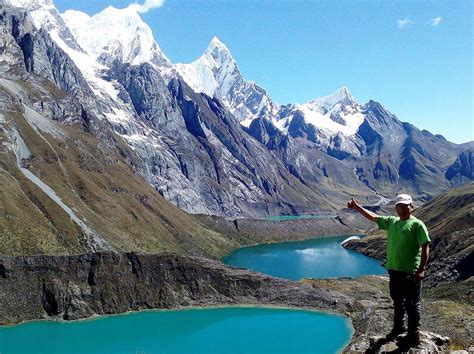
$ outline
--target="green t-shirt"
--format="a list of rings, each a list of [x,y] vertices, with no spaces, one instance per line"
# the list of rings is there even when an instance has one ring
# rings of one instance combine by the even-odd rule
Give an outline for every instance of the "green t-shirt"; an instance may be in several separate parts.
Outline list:
[[[380,216],[376,219],[379,229],[387,230],[388,235],[387,242],[387,262],[384,266],[388,269],[397,270],[409,273],[414,273],[419,267],[421,260],[421,245],[431,241],[428,235],[427,229],[424,223],[412,215],[407,221],[402,221],[399,217],[389,216]]]

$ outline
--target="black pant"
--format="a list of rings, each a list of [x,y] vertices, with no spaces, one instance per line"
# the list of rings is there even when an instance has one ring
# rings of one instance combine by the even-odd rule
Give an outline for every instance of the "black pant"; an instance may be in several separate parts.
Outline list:
[[[390,295],[393,301],[394,307],[394,328],[398,329],[403,327],[403,323],[405,312],[406,312],[408,319],[408,333],[414,333],[419,330],[420,322],[420,305],[422,281],[416,281],[414,275],[412,274],[394,270],[389,270],[389,274],[390,280],[389,285]]]

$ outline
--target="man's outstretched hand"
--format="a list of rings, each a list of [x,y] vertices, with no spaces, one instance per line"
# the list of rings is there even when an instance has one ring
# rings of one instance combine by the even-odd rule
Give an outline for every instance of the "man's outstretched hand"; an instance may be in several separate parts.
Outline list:
[[[355,210],[358,212],[366,218],[371,221],[376,222],[378,215],[373,212],[364,208],[357,203],[354,199],[355,198],[351,198],[351,200],[347,203],[347,207],[351,209]]]
[[[355,209],[360,205],[353,199],[355,198],[351,198],[351,200],[347,203],[347,207],[351,209]]]

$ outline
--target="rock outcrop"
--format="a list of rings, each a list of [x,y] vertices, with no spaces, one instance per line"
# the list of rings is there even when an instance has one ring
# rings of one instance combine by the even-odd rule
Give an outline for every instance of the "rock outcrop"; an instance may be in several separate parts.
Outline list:
[[[287,280],[275,278],[246,270],[227,267],[223,263],[201,258],[180,256],[172,254],[150,255],[103,253],[73,256],[0,257],[0,323],[5,324],[43,318],[69,320],[101,315],[157,308],[178,308],[186,306],[203,306],[245,304],[251,304],[305,307],[339,313],[345,313],[352,308],[353,302],[349,297],[322,287],[301,284]]]
[[[351,298],[355,304],[348,314],[352,321],[355,331],[350,344],[344,350],[348,352],[364,352],[368,353],[384,351],[391,352],[439,352],[456,349],[469,349],[473,344],[472,329],[474,308],[472,304],[456,302],[452,299],[440,298],[432,292],[424,291],[422,296],[421,339],[421,344],[415,348],[411,348],[404,340],[405,333],[392,340],[384,338],[392,329],[393,307],[388,288],[388,277],[378,276],[366,276],[356,279],[343,278],[339,279],[305,279],[302,283],[316,285],[340,292]]]

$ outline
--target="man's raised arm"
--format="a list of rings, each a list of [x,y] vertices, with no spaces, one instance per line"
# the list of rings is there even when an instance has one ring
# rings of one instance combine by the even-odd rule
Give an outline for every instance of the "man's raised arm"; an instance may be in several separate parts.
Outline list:
[[[373,212],[366,209],[361,206],[352,198],[347,204],[348,208],[356,210],[362,215],[369,220],[376,222],[377,220],[378,215]]]

